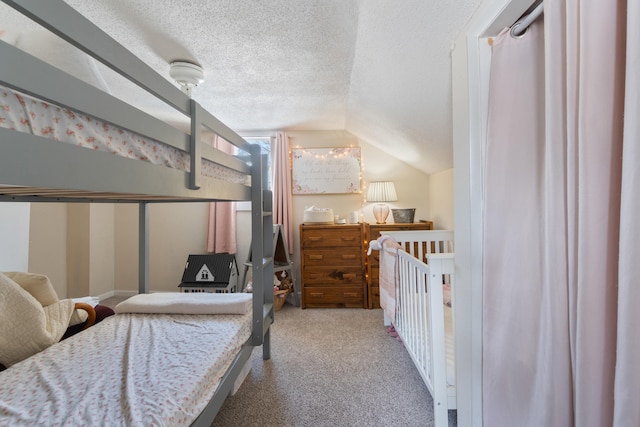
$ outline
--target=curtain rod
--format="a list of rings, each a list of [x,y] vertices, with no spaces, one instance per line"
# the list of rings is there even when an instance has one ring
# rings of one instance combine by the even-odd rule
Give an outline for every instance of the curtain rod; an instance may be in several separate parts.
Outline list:
[[[513,24],[510,30],[510,35],[515,38],[523,36],[528,28],[543,12],[543,7],[544,3],[542,2],[536,6],[532,12],[527,15],[522,19]]]

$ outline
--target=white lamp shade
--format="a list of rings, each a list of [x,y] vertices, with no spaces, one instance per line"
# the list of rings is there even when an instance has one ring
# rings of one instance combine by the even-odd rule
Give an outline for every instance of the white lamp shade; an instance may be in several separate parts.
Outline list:
[[[370,182],[368,190],[367,199],[368,202],[378,202],[373,208],[373,213],[377,224],[385,224],[389,213],[389,207],[385,204],[383,202],[397,201],[397,196],[393,182],[387,181],[379,181],[375,182]]]
[[[375,182],[370,182],[368,187],[367,202],[388,202],[397,201],[397,197],[395,187],[393,182],[389,181],[379,181]]]

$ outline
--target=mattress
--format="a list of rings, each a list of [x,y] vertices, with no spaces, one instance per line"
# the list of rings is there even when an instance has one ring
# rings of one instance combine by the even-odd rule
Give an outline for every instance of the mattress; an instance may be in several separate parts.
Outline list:
[[[86,330],[0,372],[0,425],[22,426],[45,425],[144,425],[169,426],[189,425],[200,413],[211,399],[223,376],[241,347],[250,338],[252,315],[117,314]]]
[[[62,142],[93,150],[111,153],[115,155],[189,172],[190,168],[190,157],[188,153],[171,146],[142,136],[77,112],[42,101],[0,85],[0,127],[41,136],[57,142]],[[246,175],[203,159],[200,170],[203,175],[238,184],[248,184],[249,179]]]

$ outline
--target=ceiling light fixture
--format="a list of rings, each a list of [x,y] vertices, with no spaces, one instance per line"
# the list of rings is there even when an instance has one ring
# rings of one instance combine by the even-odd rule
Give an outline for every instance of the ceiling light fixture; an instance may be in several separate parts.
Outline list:
[[[204,82],[204,72],[201,66],[193,63],[182,61],[177,61],[170,64],[170,75],[180,86],[183,92],[190,97],[193,88]]]

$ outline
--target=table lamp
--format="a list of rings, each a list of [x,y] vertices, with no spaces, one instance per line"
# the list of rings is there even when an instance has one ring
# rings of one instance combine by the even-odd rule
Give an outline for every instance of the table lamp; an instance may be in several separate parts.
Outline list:
[[[397,196],[393,182],[387,181],[377,181],[369,183],[367,198],[367,202],[377,202],[373,208],[373,214],[377,224],[385,224],[390,211],[388,206],[385,202],[397,201]]]

